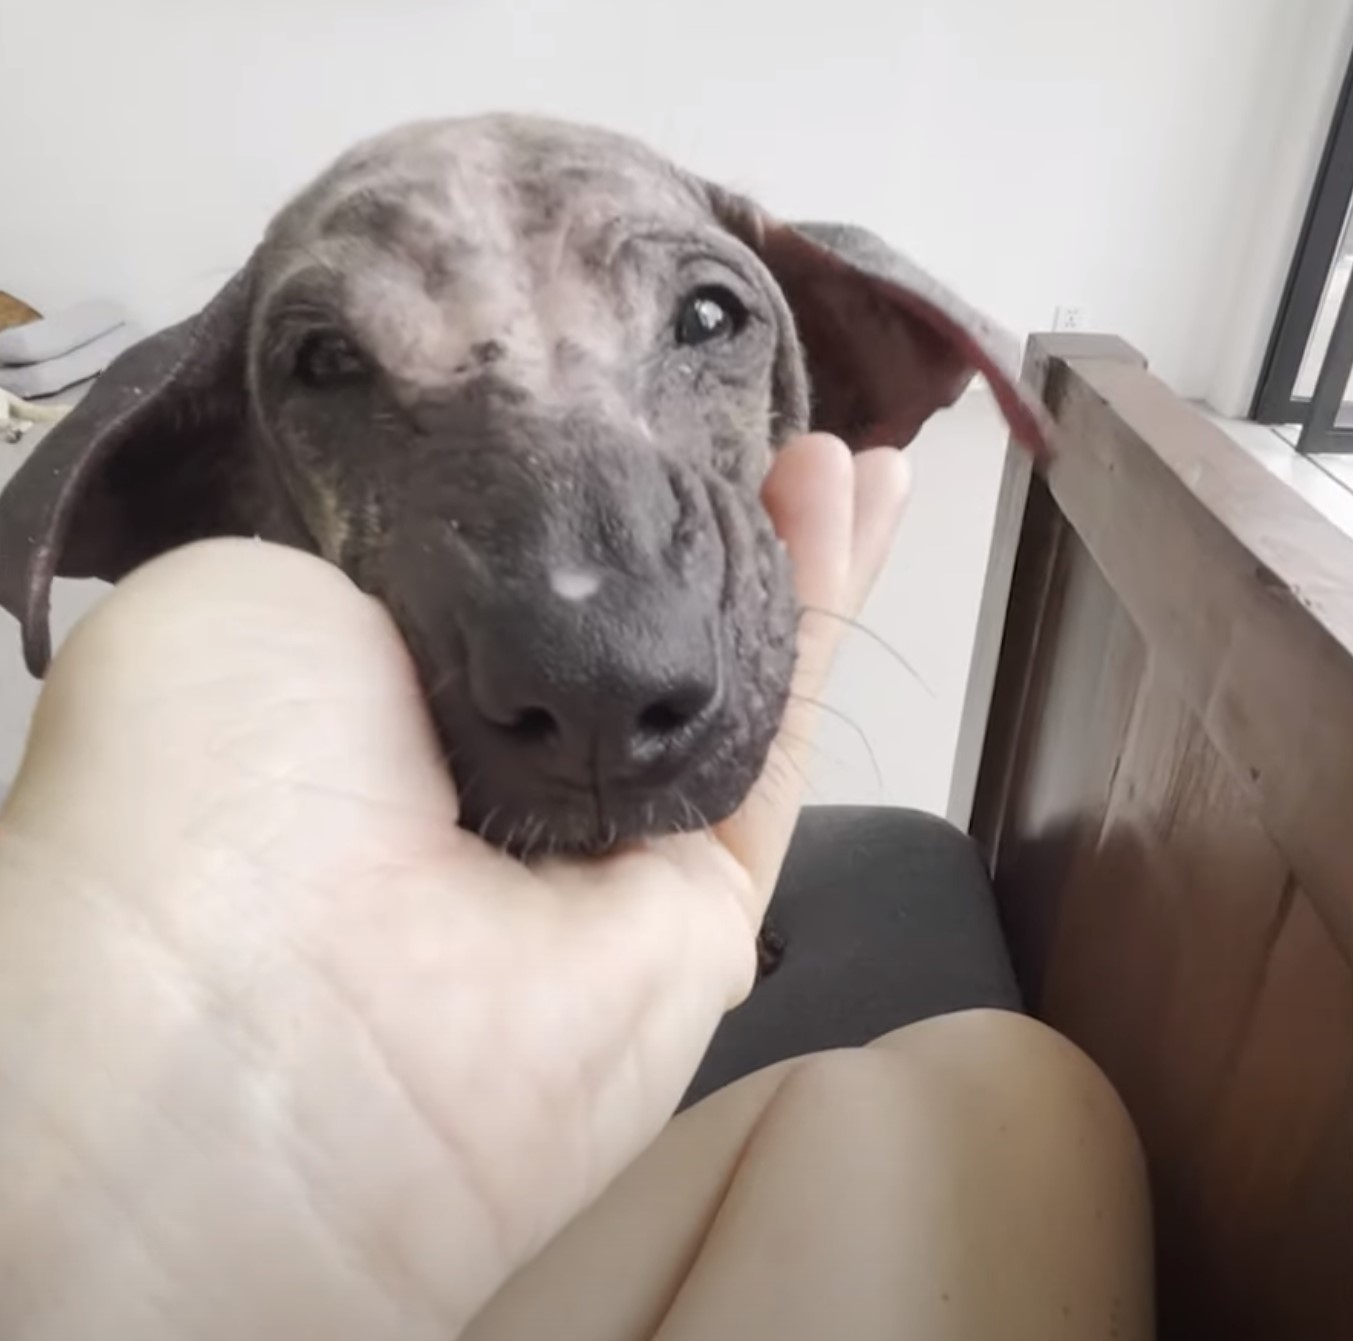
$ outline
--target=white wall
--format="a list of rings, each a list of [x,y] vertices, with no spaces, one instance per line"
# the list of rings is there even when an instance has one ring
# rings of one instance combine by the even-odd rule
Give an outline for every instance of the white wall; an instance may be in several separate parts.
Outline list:
[[[825,5],[778,0],[510,0],[243,0],[211,7],[174,0],[0,0],[0,48],[5,54],[0,284],[43,308],[99,293],[122,298],[153,322],[176,316],[207,294],[242,256],[279,200],[353,138],[407,117],[508,107],[598,120],[639,134],[705,174],[733,182],[782,213],[853,218],[885,233],[1017,332],[1046,327],[1057,304],[1081,305],[1095,326],[1124,334],[1186,395],[1209,387],[1228,325],[1220,310],[1269,182],[1253,170],[1253,145],[1267,134],[1273,87],[1343,40],[1347,0],[844,0]],[[883,787],[844,727],[826,746],[845,766],[822,766],[822,793],[944,806],[995,494],[1002,439],[987,401],[975,398],[919,445],[916,500],[907,533],[868,621],[916,665],[932,692],[917,689],[884,653],[857,636],[832,697],[874,741]],[[0,670],[0,779],[25,709],[7,644]]]
[[[1260,184],[1247,179],[1257,130],[1250,114],[1285,71],[1274,69],[1300,14],[1320,20],[1305,40],[1327,52],[1339,3],[1323,0],[834,0],[829,6],[782,0],[684,0],[679,5],[600,0],[252,0],[212,6],[169,0],[0,0],[0,43],[7,55],[3,119],[5,207],[0,213],[0,250],[7,282],[42,306],[104,291],[159,312],[239,260],[278,201],[353,138],[407,117],[509,106],[601,120],[638,133],[707,174],[736,181],[782,211],[855,217],[892,236],[1018,331],[1046,326],[1056,303],[1082,305],[1096,325],[1125,334],[1186,394],[1202,389],[1210,375],[1209,320],[1215,265]]]

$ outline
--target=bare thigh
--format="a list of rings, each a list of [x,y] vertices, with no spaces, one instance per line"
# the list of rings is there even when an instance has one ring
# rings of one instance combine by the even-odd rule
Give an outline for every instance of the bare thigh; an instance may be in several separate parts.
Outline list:
[[[922,1021],[864,1048],[795,1059],[732,1085],[679,1117],[605,1195],[507,1286],[466,1334],[473,1341],[694,1341],[736,1334],[742,1341],[849,1336],[855,1341],[897,1337],[1142,1341],[1153,1329],[1150,1220],[1143,1163],[1132,1128],[1109,1084],[1078,1050],[1041,1025],[1010,1013],[976,1012]]]

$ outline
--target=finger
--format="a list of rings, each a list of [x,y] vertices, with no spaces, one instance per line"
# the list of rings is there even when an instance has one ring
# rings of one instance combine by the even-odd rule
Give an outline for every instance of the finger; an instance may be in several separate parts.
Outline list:
[[[854,510],[854,472],[848,449],[839,439],[810,434],[783,447],[762,491],[766,508],[790,555],[796,596],[801,608],[832,609],[841,603],[848,585]],[[801,800],[798,757],[784,753],[791,737],[801,729],[804,716],[797,686],[814,684],[826,668],[809,664],[826,651],[824,644],[804,639],[801,619],[793,683],[785,717],[761,777],[734,815],[715,828],[718,838],[749,874],[747,918],[759,926],[786,849]]]
[[[843,443],[815,434],[787,446],[766,488],[766,504],[794,562],[796,591],[806,612],[800,622],[797,659],[790,701],[764,773],[738,812],[716,830],[721,840],[750,873],[757,906],[751,913],[759,921],[781,868],[806,790],[812,737],[817,725],[818,702],[848,618],[858,610],[883,565],[905,502],[909,472],[892,448],[851,458]]]
[[[824,434],[810,434],[794,440],[781,449],[763,488],[763,501],[777,532],[789,551],[796,597],[802,605],[832,604],[839,600],[848,580],[855,497],[853,460],[847,446],[837,438]]]
[[[912,472],[908,456],[894,448],[884,447],[862,452],[854,457],[855,488],[854,531],[845,613],[853,617],[859,614],[887,559],[911,488]]]
[[[888,557],[909,492],[911,471],[904,455],[893,448],[874,448],[852,458],[853,494],[850,540],[843,573],[834,578],[829,596],[823,583],[822,599],[803,602],[799,638],[799,654],[791,710],[799,715],[786,723],[796,736],[809,736],[817,716],[811,703],[805,701],[817,698],[826,687],[839,647],[854,618],[860,613]]]
[[[820,623],[822,612],[835,612],[843,606],[849,591],[856,497],[854,464],[848,448],[838,438],[817,434],[794,440],[783,449],[767,481],[763,494],[767,511],[789,554],[800,620],[796,652],[794,693],[809,693],[825,672],[824,660],[830,656],[830,642],[803,638],[805,622]]]

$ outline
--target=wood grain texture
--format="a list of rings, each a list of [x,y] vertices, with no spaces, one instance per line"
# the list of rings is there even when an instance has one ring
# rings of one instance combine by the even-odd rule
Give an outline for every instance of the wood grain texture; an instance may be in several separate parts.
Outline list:
[[[1059,424],[1074,449],[1061,452],[1050,479],[1052,494],[1189,706],[1203,718],[1208,735],[1248,784],[1272,834],[1353,963],[1353,843],[1347,842],[1353,790],[1353,541],[1156,380],[1137,368],[1094,359],[1060,363],[1050,386]]]
[[[1115,1083],[1133,1115],[1151,1161],[1157,1217],[1163,1337],[1353,1338],[1353,542],[1154,379],[1131,352],[1065,337],[1039,344],[1030,364],[1060,430],[1060,451],[1046,478],[1031,480],[1015,553],[971,825],[992,872],[1017,969],[1031,1007],[1089,1051]]]

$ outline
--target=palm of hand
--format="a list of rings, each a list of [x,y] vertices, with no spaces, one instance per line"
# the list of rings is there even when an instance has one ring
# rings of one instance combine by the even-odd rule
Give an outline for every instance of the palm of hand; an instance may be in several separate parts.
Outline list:
[[[721,1014],[751,986],[756,929],[797,810],[797,797],[766,785],[718,835],[686,835],[595,863],[549,862],[528,870],[455,828],[456,799],[421,710],[417,684],[393,624],[334,571],[303,555],[226,541],[175,556],[133,578],[75,635],[52,672],[23,773],[3,818],[6,936],[0,938],[0,1008],[0,1059],[36,1095],[51,1078],[50,1037],[61,1040],[59,1098],[33,1139],[47,1154],[9,1215],[47,1208],[54,1234],[87,1232],[92,1212],[62,1194],[72,1164],[124,1189],[96,1214],[134,1239],[158,1280],[232,1280],[229,1247],[255,1261],[266,1244],[288,1265],[251,1298],[230,1301],[231,1324],[272,1327],[295,1297],[330,1313],[328,1334],[415,1335],[414,1324],[457,1325],[630,1160],[669,1116]],[[887,457],[871,468],[810,444],[797,477],[793,461],[767,496],[789,536],[807,605],[844,610],[859,602],[881,559],[906,481]],[[175,1287],[171,1331],[186,1336],[213,1292]],[[10,1021],[36,1019],[23,983],[42,984],[42,1031],[17,1036]],[[826,640],[803,649],[803,672],[820,681],[831,650]],[[211,1233],[184,1233],[177,1220],[189,1205]],[[25,871],[42,873],[42,897],[23,898]]]

